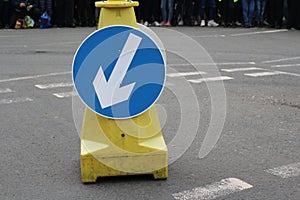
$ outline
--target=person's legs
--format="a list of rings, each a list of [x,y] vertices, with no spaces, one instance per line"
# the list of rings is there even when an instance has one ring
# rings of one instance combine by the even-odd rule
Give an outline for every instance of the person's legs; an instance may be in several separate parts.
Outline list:
[[[270,0],[269,2],[270,8],[269,12],[270,16],[270,24],[273,29],[275,25],[275,16],[276,12],[275,8],[277,7],[275,7],[276,3],[275,0]]]
[[[76,26],[73,20],[73,1],[71,0],[65,0],[65,8],[64,6],[65,14],[65,26],[70,27],[74,27]]]
[[[248,17],[249,23],[249,25],[252,25],[252,21],[254,12],[254,0],[250,0],[249,5],[248,3],[249,8],[248,13],[249,11],[248,15],[249,19]]]
[[[87,8],[87,12],[88,26],[93,27],[91,26],[95,26],[95,1],[93,0],[88,0],[87,3],[88,3]]]
[[[255,16],[258,27],[262,22],[261,21],[261,11],[262,13],[261,9],[262,5],[261,6],[262,0],[256,0],[255,4],[256,2],[256,18]]]
[[[161,0],[161,9],[162,17],[162,21],[165,22],[167,21],[167,15],[166,6],[167,0]]]
[[[234,3],[234,14],[233,19],[235,22],[242,23],[243,19],[242,21],[243,17],[243,12],[242,5],[241,1],[236,1],[238,2]]]
[[[215,16],[216,2],[215,0],[209,0],[209,14],[208,19],[210,20],[214,20]]]
[[[222,5],[223,9],[222,12],[224,24],[226,27],[229,23],[229,1],[231,0],[222,0]]]
[[[250,25],[249,21],[248,12],[249,14],[249,9],[248,0],[242,0],[243,15],[244,20],[244,24],[245,26],[249,26]]]
[[[4,27],[3,16],[5,15],[3,15],[4,1],[2,0],[0,0],[0,28]]]
[[[170,22],[172,21],[174,9],[173,6],[174,8],[174,0],[168,0],[168,17],[167,21]]]
[[[276,2],[276,6],[275,4],[276,8],[275,7],[276,12],[275,15],[275,20],[274,18],[276,28],[281,28],[282,24],[283,14],[283,0],[275,0]]]
[[[287,1],[288,9],[288,21],[287,28],[289,29],[293,27],[294,23],[294,9],[293,0],[289,0]]]
[[[204,20],[205,8],[206,4],[206,0],[199,0],[199,12],[201,20]]]
[[[156,21],[160,21],[160,14],[161,12],[159,8],[160,7],[160,3],[159,0],[155,0],[151,1],[152,3],[152,14],[155,22]]]
[[[148,0],[139,0],[139,4],[138,9],[139,7],[139,13],[138,22],[141,23],[145,21],[145,17],[146,1]],[[138,13],[135,14],[138,15]]]
[[[17,19],[23,18],[25,17],[25,13],[21,12],[19,12],[13,11],[11,16],[9,26],[10,24],[10,28],[14,28],[16,23]]]
[[[234,15],[234,5],[233,0],[223,0],[223,14],[224,24],[225,26],[232,25],[232,24],[234,21],[233,17]]]
[[[260,18],[260,22],[263,23],[264,21],[265,14],[266,4],[266,0],[261,0],[261,7]]]
[[[78,11],[80,26],[84,27],[87,26],[87,21],[86,16],[85,12],[86,14],[86,5],[87,0],[79,0],[78,2],[77,0],[78,10]]]
[[[216,27],[220,25],[214,21],[215,15],[216,5],[216,1],[214,0],[209,0],[208,4],[209,3],[208,7],[209,5],[209,12],[208,16],[209,14],[208,19],[209,19],[207,25],[207,26],[212,27]]]
[[[300,1],[298,0],[293,0],[294,2],[295,7],[294,8],[294,28],[298,30],[300,30],[300,14],[299,10],[300,6]]]
[[[151,0],[144,0],[145,2],[145,9],[142,11],[145,12],[144,15],[144,20],[149,22],[150,24],[152,20],[152,13],[153,5]]]
[[[41,10],[38,8],[35,7],[31,9],[28,13],[28,14],[35,22],[40,19],[41,14]]]
[[[55,3],[56,7],[55,12],[56,16],[55,14],[56,23],[58,27],[62,27],[64,24],[64,14],[65,16],[64,7],[65,5],[64,0],[56,0],[56,5]]]

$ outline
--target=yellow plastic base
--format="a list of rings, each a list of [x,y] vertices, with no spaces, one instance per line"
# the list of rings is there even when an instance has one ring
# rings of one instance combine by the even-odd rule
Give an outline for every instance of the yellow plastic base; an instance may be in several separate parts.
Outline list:
[[[154,106],[144,113],[132,119],[122,120],[114,120],[105,118],[98,115],[86,107],[81,139],[81,154],[80,158],[81,166],[82,182],[87,183],[97,182],[96,181],[98,177],[145,174],[152,174],[155,179],[166,179],[168,176],[168,153],[160,128],[158,117],[155,106]]]

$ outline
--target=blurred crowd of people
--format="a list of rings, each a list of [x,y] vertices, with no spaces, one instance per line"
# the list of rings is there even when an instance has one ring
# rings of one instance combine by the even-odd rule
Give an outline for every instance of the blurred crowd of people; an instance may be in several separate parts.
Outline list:
[[[139,0],[140,6],[135,8],[137,21],[147,26],[183,26],[181,25],[205,27],[203,26],[215,27],[219,26],[230,27],[242,26],[247,28],[256,26],[259,27],[267,26],[273,28],[291,28],[300,29],[300,0]],[[51,18],[51,25],[59,27],[95,26],[97,22],[100,10],[94,7],[95,0],[0,0],[0,28],[14,28],[17,20],[26,16],[30,16],[38,24],[41,15],[46,12]]]
[[[50,17],[52,26],[62,27],[91,26],[89,27],[95,26],[97,13],[94,13],[98,10],[95,7],[95,0],[0,0],[0,27],[5,28],[14,28],[17,20],[26,16],[30,16],[36,22],[36,27],[38,27],[38,23],[42,14],[46,13]]]
[[[300,0],[150,0],[140,0],[140,7],[136,8],[136,12],[138,20],[145,25],[150,26],[164,26],[179,25],[198,26],[202,27],[206,26],[213,27],[219,26],[230,27],[242,26],[248,28],[257,26],[258,27],[285,28],[293,28],[300,29]]]

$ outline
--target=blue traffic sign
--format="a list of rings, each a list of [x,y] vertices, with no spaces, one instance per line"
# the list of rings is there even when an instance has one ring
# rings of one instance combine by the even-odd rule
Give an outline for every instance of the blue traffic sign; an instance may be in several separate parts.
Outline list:
[[[164,58],[160,50],[156,44],[148,35],[137,29],[126,26],[110,26],[96,31],[87,37],[78,49],[74,57],[72,74],[75,87],[82,101],[92,110],[98,114],[105,117],[115,119],[122,119],[131,118],[144,112],[154,104],[160,95],[164,87],[166,70]]]

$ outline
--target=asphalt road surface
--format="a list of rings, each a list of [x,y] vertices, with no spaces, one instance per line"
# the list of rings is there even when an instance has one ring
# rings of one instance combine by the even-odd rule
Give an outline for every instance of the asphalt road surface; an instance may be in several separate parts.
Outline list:
[[[157,34],[168,39],[185,57],[167,48],[168,67],[166,87],[158,101],[160,117],[165,119],[162,129],[166,142],[170,143],[177,133],[194,136],[186,148],[186,152],[174,159],[169,167],[169,176],[167,180],[155,180],[150,176],[135,176],[100,178],[96,184],[81,184],[79,157],[80,139],[73,119],[72,100],[78,98],[73,90],[71,74],[72,59],[79,45],[95,29],[89,28],[14,30],[0,30],[0,153],[0,200],[25,199],[127,199],[160,199],[164,200],[181,199],[240,199],[299,200],[300,192],[300,32],[292,30],[222,28],[172,27],[170,32],[160,28],[152,28]],[[217,143],[207,156],[199,156],[199,152],[211,127],[216,137],[219,129],[221,134]],[[181,44],[183,37],[189,38],[198,45]],[[177,145],[168,145],[169,152],[173,152]],[[211,123],[213,116],[218,120]],[[218,110],[224,113],[219,115]]]

